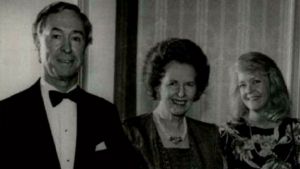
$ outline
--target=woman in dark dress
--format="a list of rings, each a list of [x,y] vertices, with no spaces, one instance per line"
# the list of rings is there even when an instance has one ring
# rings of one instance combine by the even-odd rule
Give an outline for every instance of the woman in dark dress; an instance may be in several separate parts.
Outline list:
[[[288,117],[290,113],[290,101],[287,88],[282,75],[275,62],[267,56],[261,53],[255,52],[250,52],[240,56],[234,66],[232,91],[233,97],[233,104],[236,111],[233,120],[227,123],[221,130],[222,142],[229,169],[299,169],[300,124],[297,119],[293,119]]]
[[[194,102],[199,99],[208,83],[209,71],[209,66],[207,62],[207,58],[199,46],[187,39],[182,39],[172,38],[159,43],[151,49],[146,57],[144,68],[144,79],[148,92],[152,98],[158,102],[157,106],[152,112],[130,119],[124,123],[124,127],[127,134],[136,149],[143,157],[149,168],[156,169],[219,169],[223,168],[223,160],[219,144],[220,142],[218,128],[214,125],[198,121],[185,116],[188,111]]]

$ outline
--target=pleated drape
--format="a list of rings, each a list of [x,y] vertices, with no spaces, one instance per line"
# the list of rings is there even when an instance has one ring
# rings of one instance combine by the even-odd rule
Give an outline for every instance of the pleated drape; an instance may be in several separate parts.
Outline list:
[[[300,6],[298,1],[294,0],[139,0],[138,27],[137,58],[137,114],[141,114],[151,112],[155,104],[147,95],[144,88],[141,75],[144,58],[148,50],[157,42],[170,37],[174,37],[187,38],[197,43],[204,51],[207,55],[211,66],[211,70],[209,86],[199,101],[195,103],[189,115],[197,119],[220,124],[228,120],[231,111],[229,107],[229,82],[230,76],[229,69],[239,55],[249,51],[257,51],[265,53],[275,60],[282,71],[291,94],[293,102],[293,108],[292,117],[299,117],[299,47],[299,22],[300,16],[298,11]]]

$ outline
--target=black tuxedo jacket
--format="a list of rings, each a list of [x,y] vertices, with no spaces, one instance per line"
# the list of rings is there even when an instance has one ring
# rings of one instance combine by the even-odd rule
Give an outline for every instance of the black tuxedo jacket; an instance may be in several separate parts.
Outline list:
[[[60,166],[45,109],[41,93],[40,81],[38,80],[33,86],[19,93],[4,100],[0,101],[0,169],[19,169],[23,168],[36,169],[60,169]],[[132,150],[128,141],[124,135],[121,125],[117,110],[114,105],[103,99],[87,93],[80,88],[80,96],[77,105],[77,134],[75,160],[74,165],[74,169],[105,168],[135,168],[135,155]],[[106,144],[107,149],[100,151],[95,150],[97,144],[102,142]]]

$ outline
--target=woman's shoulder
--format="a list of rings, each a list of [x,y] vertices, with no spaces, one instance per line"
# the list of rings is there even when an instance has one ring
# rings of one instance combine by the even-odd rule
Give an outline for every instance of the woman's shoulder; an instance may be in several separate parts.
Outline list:
[[[243,118],[239,118],[241,119],[237,119],[231,120],[222,125],[219,126],[219,131],[221,135],[221,137],[228,136],[228,135],[233,136],[239,137],[241,135],[248,135],[250,125],[249,127],[246,122]]]
[[[211,123],[205,122],[198,120],[188,117],[186,117],[187,122],[189,125],[193,125],[201,128],[217,128],[217,126],[215,124]]]
[[[296,132],[300,131],[300,120],[296,118],[286,117],[288,118],[284,118],[281,122],[279,126],[279,131],[283,132],[290,131],[292,129],[291,133],[293,131],[298,131]]]
[[[297,118],[287,117],[282,120],[283,123],[294,124],[299,124],[300,123],[300,119]]]
[[[150,139],[149,136],[151,132],[152,134],[155,130],[153,119],[153,114],[151,113],[148,113],[144,114],[131,118],[128,119],[123,122],[123,128],[130,141],[131,141],[139,145],[141,141],[146,139],[146,140]]]
[[[291,132],[297,135],[299,135],[299,142],[300,140],[300,120],[296,118],[292,118],[288,117],[288,118],[283,119],[279,129],[280,129],[286,132]]]
[[[190,128],[188,129],[195,133],[203,133],[200,135],[207,137],[212,137],[217,136],[219,135],[218,130],[218,126],[212,123],[205,122],[193,119],[189,117],[186,117],[188,127]]]
[[[129,128],[139,128],[144,126],[150,122],[151,122],[153,118],[153,114],[151,113],[147,113],[145,114],[139,115],[128,119],[123,122],[123,125]]]

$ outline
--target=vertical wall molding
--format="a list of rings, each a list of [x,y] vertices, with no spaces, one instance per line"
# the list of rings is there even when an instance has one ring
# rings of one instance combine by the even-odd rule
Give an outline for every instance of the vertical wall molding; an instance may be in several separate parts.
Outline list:
[[[293,0],[294,4],[292,11],[294,11],[294,15],[293,16],[294,20],[293,24],[293,43],[291,44],[292,46],[292,72],[291,87],[292,85],[291,94],[291,98],[293,99],[292,116],[299,118],[300,104],[299,106],[300,100],[300,87],[299,89],[300,81],[300,68],[299,70],[300,61],[299,56],[300,58],[300,19],[299,21],[300,15],[300,1],[296,0],[296,1]]]
[[[121,120],[125,120],[125,119],[136,115],[136,69],[137,47],[137,25],[138,21],[137,17],[138,13],[138,0],[133,0],[127,1],[121,0],[117,0],[116,32],[115,61],[115,77],[114,98],[114,102],[117,106],[120,113]]]
[[[82,88],[86,89],[87,87],[88,77],[87,73],[88,67],[88,59],[89,54],[88,49],[90,48],[87,48],[85,55],[86,55],[84,59],[84,62],[82,67],[79,73],[79,84]],[[89,16],[89,0],[78,0],[77,5],[78,3],[78,6],[86,16]]]

